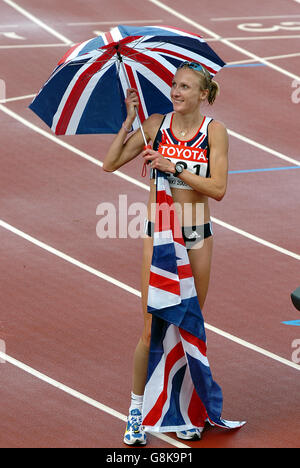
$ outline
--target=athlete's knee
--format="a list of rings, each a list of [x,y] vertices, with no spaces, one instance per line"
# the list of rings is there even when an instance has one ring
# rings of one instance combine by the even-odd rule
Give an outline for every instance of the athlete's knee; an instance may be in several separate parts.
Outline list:
[[[144,346],[148,348],[150,348],[151,338],[151,333],[146,333],[144,332],[141,337],[141,340]]]

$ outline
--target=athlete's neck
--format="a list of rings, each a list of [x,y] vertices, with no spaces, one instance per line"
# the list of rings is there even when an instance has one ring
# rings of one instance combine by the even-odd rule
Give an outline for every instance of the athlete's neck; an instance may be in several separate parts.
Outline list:
[[[195,111],[197,112],[187,114],[183,114],[178,112],[175,112],[173,119],[173,126],[179,131],[189,131],[196,128],[199,128],[204,117],[201,113],[200,111]]]

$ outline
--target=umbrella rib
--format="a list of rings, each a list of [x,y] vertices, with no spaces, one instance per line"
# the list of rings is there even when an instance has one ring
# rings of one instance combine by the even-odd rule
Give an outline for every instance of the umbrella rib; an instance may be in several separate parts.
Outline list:
[[[133,54],[129,57],[127,57],[128,59],[135,56],[136,55],[141,52],[143,52],[145,55],[148,51],[150,52],[156,48],[161,46],[167,43],[166,41],[162,41],[156,44],[155,47],[147,49],[143,48],[144,47],[138,48],[138,47],[142,39],[140,39],[138,43],[134,46],[131,47],[132,49],[137,51],[137,54]],[[82,64],[83,65],[88,62],[82,61],[83,62],[77,61],[73,63],[71,63],[68,65],[74,66]],[[97,61],[100,63],[101,63],[101,59],[100,61],[97,57],[96,59],[90,61],[89,63],[92,63]]]
[[[68,64],[69,66],[84,65],[88,63],[91,64],[97,62],[99,63],[106,62],[106,60],[101,61],[101,60],[96,59],[87,62],[85,61],[82,62],[78,61],[75,63],[70,63]],[[126,62],[132,61],[131,62],[135,63],[134,57],[138,55],[142,52],[144,52],[144,56],[146,52],[143,48],[139,52],[138,50],[136,54],[133,54],[127,57],[122,56],[122,58],[126,60]],[[101,68],[101,70],[108,68],[114,63],[116,63],[120,61],[118,59],[114,59],[116,60],[112,63],[110,63],[105,67]],[[140,63],[144,64],[148,64],[151,63],[146,61],[141,62],[140,60]],[[153,50],[151,49],[149,49],[149,52]]]
[[[67,64],[70,66],[83,65],[89,63],[96,63],[94,62],[102,63],[107,62],[106,58],[105,60],[99,60],[99,58],[96,58],[92,60],[78,61]]]
[[[81,77],[80,80],[81,81],[96,75],[99,73],[100,73],[104,71],[112,66],[112,64],[105,66],[101,68],[101,69],[94,73],[88,74],[90,73],[83,74],[85,75]]]

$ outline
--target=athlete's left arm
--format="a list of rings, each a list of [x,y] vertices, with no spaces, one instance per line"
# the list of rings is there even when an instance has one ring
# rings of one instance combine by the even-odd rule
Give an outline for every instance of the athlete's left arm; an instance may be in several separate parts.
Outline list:
[[[228,134],[224,125],[220,122],[213,120],[209,125],[208,130],[208,134],[210,150],[210,170],[211,178],[206,178],[202,177],[185,170],[179,175],[180,179],[182,180],[195,190],[205,195],[218,201],[222,200],[226,192],[227,187],[228,169]]]

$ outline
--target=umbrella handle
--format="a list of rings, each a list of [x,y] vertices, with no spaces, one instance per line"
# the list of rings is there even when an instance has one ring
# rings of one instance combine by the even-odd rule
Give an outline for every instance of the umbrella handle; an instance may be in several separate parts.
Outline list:
[[[140,118],[139,116],[137,107],[135,106],[136,117],[138,121],[139,127],[141,131],[145,145],[145,147],[146,147],[148,143],[146,138],[145,135]],[[118,54],[119,61],[127,83],[128,88],[131,88],[130,82],[125,68],[124,63],[120,54]]]
[[[146,177],[147,173],[147,165],[151,162],[149,161],[145,161],[143,165],[141,176],[144,177]],[[144,150],[148,149],[152,149],[152,146],[147,144],[144,146]]]
[[[142,135],[145,145],[144,149],[145,148],[146,150],[149,146],[151,150],[151,146],[149,145],[148,144],[142,125],[141,121],[139,116],[137,107],[135,105],[136,117],[138,121],[139,127],[141,131]]]

